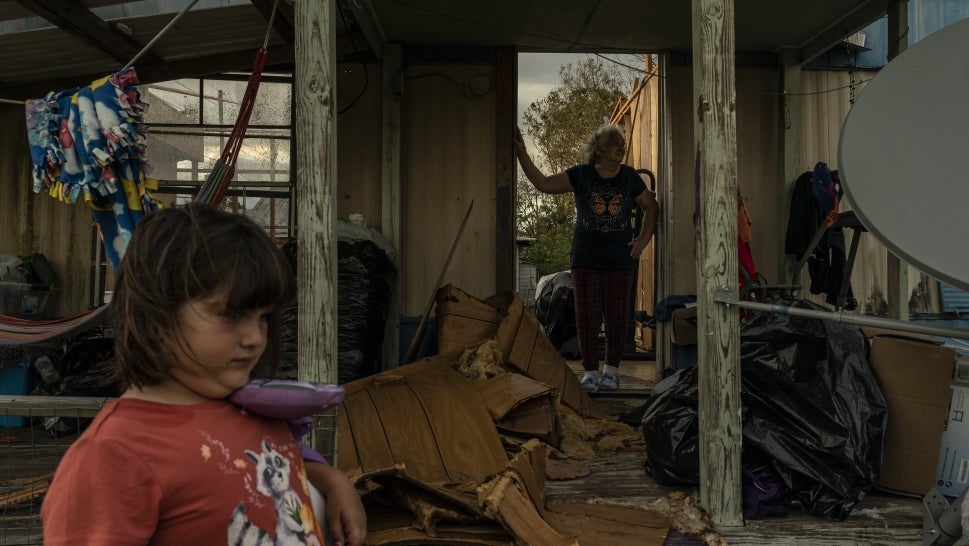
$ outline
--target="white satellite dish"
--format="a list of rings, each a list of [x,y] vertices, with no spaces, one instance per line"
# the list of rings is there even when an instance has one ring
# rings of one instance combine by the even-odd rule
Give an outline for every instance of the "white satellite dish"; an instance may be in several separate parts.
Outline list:
[[[850,110],[842,129],[839,146],[839,171],[843,188],[857,216],[868,230],[896,255],[936,278],[969,291],[969,125],[969,20],[963,20],[923,39],[888,63],[866,87]]]

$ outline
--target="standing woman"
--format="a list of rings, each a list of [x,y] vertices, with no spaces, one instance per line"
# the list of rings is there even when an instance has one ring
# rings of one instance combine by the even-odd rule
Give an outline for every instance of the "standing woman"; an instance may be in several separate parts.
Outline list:
[[[571,272],[574,294],[577,336],[585,373],[580,385],[587,391],[618,389],[619,370],[630,314],[634,274],[642,251],[653,237],[658,216],[657,202],[633,167],[622,164],[625,156],[625,139],[620,128],[612,124],[603,124],[589,138],[584,149],[586,163],[573,166],[562,172],[547,177],[537,168],[527,153],[521,131],[516,128],[515,145],[518,158],[525,175],[538,191],[550,194],[573,192],[576,209],[576,219],[571,249]],[[605,324],[606,346],[606,361],[600,377],[598,357],[598,331],[604,319]],[[638,206],[645,212],[638,234],[634,232],[631,222],[634,206]]]

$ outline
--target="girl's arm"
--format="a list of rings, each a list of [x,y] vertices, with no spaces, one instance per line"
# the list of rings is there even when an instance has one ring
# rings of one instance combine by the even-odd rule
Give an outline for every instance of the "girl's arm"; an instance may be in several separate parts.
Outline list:
[[[308,480],[326,499],[326,528],[334,540],[334,546],[358,546],[362,545],[367,533],[366,513],[359,494],[344,472],[327,464],[306,460],[304,463]]]

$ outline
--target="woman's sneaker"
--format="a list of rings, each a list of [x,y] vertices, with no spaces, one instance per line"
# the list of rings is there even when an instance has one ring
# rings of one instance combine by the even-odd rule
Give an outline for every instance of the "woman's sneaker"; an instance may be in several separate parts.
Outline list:
[[[587,374],[581,379],[580,384],[581,388],[588,392],[596,392],[598,389],[598,381],[596,376],[591,374]]]
[[[614,390],[618,389],[619,384],[619,380],[618,376],[613,374],[609,372],[604,372],[601,377],[599,381],[599,388],[605,390]]]

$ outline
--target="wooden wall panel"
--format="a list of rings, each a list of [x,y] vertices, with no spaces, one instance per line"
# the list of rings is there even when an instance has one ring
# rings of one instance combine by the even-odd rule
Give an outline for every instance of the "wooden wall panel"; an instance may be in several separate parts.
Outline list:
[[[816,162],[825,161],[831,169],[838,169],[838,146],[842,125],[851,107],[853,98],[861,97],[867,82],[877,74],[871,71],[839,72],[828,71],[824,72],[813,71],[802,73],[804,125],[802,137],[804,144],[804,171],[812,170]],[[859,304],[859,311],[866,314],[884,316],[887,312],[887,249],[873,234],[865,233],[862,237],[852,275],[852,289]],[[915,305],[912,312],[939,312],[939,296],[936,284],[932,278],[910,266],[909,273],[909,292]],[[801,285],[809,287],[810,279],[805,270],[801,276]],[[813,301],[823,302],[824,295],[812,296],[805,290],[804,295]],[[847,200],[842,203],[841,210],[851,210],[853,204]],[[846,230],[847,237],[852,234],[852,230]]]
[[[56,201],[45,194],[35,194],[32,190],[31,172],[32,166],[26,135],[25,115],[22,107],[0,104],[0,253],[19,255],[43,253],[50,263],[58,279],[56,316],[64,316],[88,310],[92,241],[93,235],[91,213],[85,204],[70,205]]]
[[[695,200],[694,170],[697,144],[693,136],[692,91],[692,67],[677,67],[669,69],[668,80],[671,119],[669,121],[671,137],[672,170],[665,208],[666,225],[673,248],[666,249],[667,255],[672,262],[672,283],[668,293],[660,296],[696,293],[696,268],[694,231],[692,218]]]
[[[337,120],[337,158],[338,180],[336,194],[337,214],[340,219],[347,219],[352,212],[362,214],[368,226],[381,232],[382,219],[381,185],[382,85],[382,69],[379,64],[365,63],[346,63],[337,66],[337,93],[339,114]]]
[[[780,179],[780,139],[777,107],[778,77],[773,70],[737,68],[737,127],[738,187],[744,196],[753,220],[751,246],[755,264],[770,282],[780,282],[784,275],[777,270],[778,252],[783,252],[784,228],[777,227],[782,218],[778,205],[783,188]],[[696,294],[695,246],[693,220],[695,205],[695,160],[697,147],[692,128],[692,69],[682,67],[671,70],[670,82],[671,90],[674,176],[671,182],[672,198],[668,204],[670,220],[667,226],[674,242],[671,257],[673,261],[673,286],[670,294]]]
[[[627,164],[637,169],[648,169],[656,175],[658,185],[659,107],[659,77],[647,77],[633,92],[627,102],[614,116],[613,121],[623,126],[627,137]],[[655,306],[655,278],[656,268],[655,241],[659,239],[658,232],[653,241],[643,252],[637,272],[636,285],[635,310],[641,310],[653,315]],[[640,347],[646,350],[655,350],[654,329],[646,327],[638,327],[636,333]],[[658,187],[650,187],[648,176],[642,175],[649,189],[658,190]],[[663,198],[657,193],[658,202]]]
[[[737,72],[737,118],[738,188],[745,199],[747,208],[752,218],[752,239],[750,244],[754,262],[759,272],[770,282],[781,283],[786,275],[779,270],[779,255],[783,254],[785,231],[786,217],[779,205],[784,188],[782,173],[781,122],[778,118],[779,82],[778,73],[772,70],[740,68]]]
[[[738,185],[744,195],[753,218],[752,249],[756,265],[770,283],[792,283],[793,256],[782,260],[790,202],[788,189],[794,182],[779,179],[784,169],[778,162],[782,156],[779,111],[777,104],[777,74],[770,70],[738,69],[737,102],[738,152]],[[693,254],[694,160],[696,151],[691,122],[692,72],[687,68],[672,69],[669,81],[672,106],[673,161],[672,196],[667,204],[670,216],[667,226],[674,242],[671,258],[673,262],[673,287],[669,294],[695,294],[695,262]],[[802,106],[803,110],[802,143],[803,171],[812,170],[818,161],[825,161],[831,169],[838,169],[838,145],[842,124],[851,107],[853,97],[860,96],[867,81],[874,77],[875,72],[807,71],[802,73]],[[852,276],[852,288],[862,314],[883,315],[887,312],[886,248],[869,232],[862,236]],[[930,277],[910,267],[909,285],[916,312],[938,312],[938,294]],[[826,295],[810,295],[810,279],[805,268],[799,280],[803,287],[802,296],[822,304]],[[846,200],[841,210],[851,210],[852,204]],[[853,231],[846,230],[849,241]]]
[[[493,67],[480,65],[418,65],[406,68],[403,79],[402,112],[402,174],[401,312],[403,316],[419,316],[432,295],[443,265],[470,203],[474,200],[473,210],[442,284],[452,283],[470,294],[483,299],[495,293],[495,178],[495,101]]]

